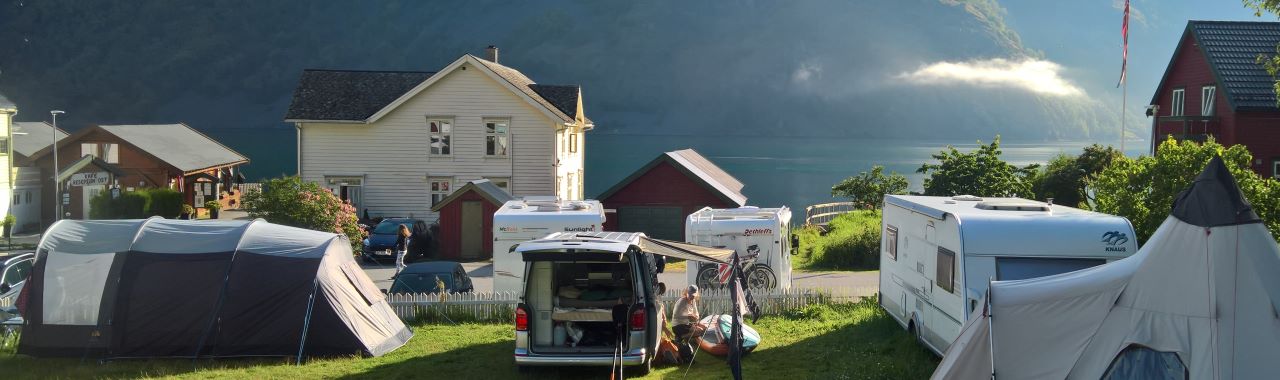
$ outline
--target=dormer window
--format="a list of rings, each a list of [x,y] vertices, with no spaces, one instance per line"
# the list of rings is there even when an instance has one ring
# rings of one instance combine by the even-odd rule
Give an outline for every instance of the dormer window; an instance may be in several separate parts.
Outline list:
[[[1216,88],[1216,86],[1204,86],[1202,89],[1202,101],[1201,116],[1212,116],[1214,112]]]
[[[1172,93],[1172,103],[1170,109],[1170,116],[1184,116],[1184,111],[1185,89],[1174,89]]]

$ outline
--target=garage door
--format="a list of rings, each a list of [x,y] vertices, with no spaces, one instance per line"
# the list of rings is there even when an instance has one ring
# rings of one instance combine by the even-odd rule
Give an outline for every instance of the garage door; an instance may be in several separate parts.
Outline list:
[[[684,222],[686,217],[680,207],[618,207],[618,229],[623,232],[643,232],[647,235],[654,238],[678,241],[683,241]]]

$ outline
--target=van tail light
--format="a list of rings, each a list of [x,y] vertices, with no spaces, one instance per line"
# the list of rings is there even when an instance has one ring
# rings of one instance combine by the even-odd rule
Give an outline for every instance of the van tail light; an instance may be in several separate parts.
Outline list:
[[[643,305],[637,305],[633,309],[630,316],[630,324],[631,330],[636,331],[641,331],[645,329],[646,325],[646,313],[645,309]]]
[[[528,331],[528,314],[522,304],[515,309],[515,327],[516,331]]]

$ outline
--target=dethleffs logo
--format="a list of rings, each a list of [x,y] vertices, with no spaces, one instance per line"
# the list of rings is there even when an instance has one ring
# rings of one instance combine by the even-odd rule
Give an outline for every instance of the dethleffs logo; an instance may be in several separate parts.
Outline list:
[[[564,227],[564,232],[593,232],[597,229],[595,225],[591,225],[587,227]]]
[[[745,236],[760,235],[772,235],[773,232],[772,229],[767,228],[755,229],[747,228],[749,229],[745,229],[744,234]]]
[[[1125,252],[1127,248],[1121,245],[1128,242],[1129,239],[1125,233],[1118,231],[1110,231],[1103,234],[1101,241],[1106,244],[1105,250],[1108,252]]]

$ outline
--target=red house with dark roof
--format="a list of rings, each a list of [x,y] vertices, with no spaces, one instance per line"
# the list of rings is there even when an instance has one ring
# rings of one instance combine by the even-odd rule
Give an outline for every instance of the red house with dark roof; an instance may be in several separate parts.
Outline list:
[[[1261,55],[1273,55],[1280,40],[1280,22],[1189,21],[1187,26],[1150,104],[1147,114],[1153,116],[1152,141],[1155,146],[1169,137],[1199,141],[1204,141],[1211,136],[1223,145],[1244,144],[1253,155],[1252,170],[1266,177],[1280,177],[1280,110],[1277,106],[1274,80],[1256,60]]]
[[[645,232],[650,237],[684,242],[684,224],[687,216],[704,207],[721,208],[733,208],[745,206],[747,198],[741,191],[744,186],[741,182],[692,149],[685,149],[662,154],[597,197],[607,209],[615,210],[616,214],[607,217],[604,226],[605,231]]]

